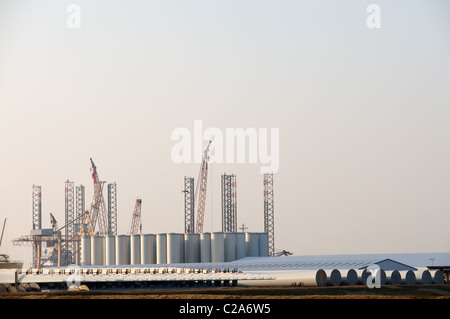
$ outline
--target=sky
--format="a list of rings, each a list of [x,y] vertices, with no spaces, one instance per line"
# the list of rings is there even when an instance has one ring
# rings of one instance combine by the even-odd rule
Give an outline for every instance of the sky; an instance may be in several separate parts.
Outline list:
[[[89,159],[93,158],[101,180],[117,183],[118,203],[118,234],[124,234],[128,231],[136,198],[142,198],[143,233],[184,232],[183,177],[198,177],[200,163],[176,163],[172,151],[179,141],[171,139],[173,132],[180,128],[194,136],[195,121],[201,121],[203,133],[210,128],[225,135],[226,129],[277,129],[280,135],[269,143],[278,146],[278,169],[274,174],[275,248],[288,250],[297,255],[431,252],[448,252],[450,213],[450,4],[443,0],[382,1],[242,0],[141,1],[137,0],[62,1],[0,0],[0,221],[7,220],[1,251],[29,266],[31,262],[31,247],[12,246],[12,240],[29,233],[32,227],[32,185],[42,186],[42,226],[50,229],[50,212],[64,225],[64,184],[67,179],[86,186],[86,207],[92,202],[93,190]],[[221,231],[220,175],[225,173],[237,175],[238,223],[251,231],[264,231],[262,161],[250,162],[247,157],[245,162],[210,163],[204,232]],[[208,141],[206,137],[200,141],[204,148]]]

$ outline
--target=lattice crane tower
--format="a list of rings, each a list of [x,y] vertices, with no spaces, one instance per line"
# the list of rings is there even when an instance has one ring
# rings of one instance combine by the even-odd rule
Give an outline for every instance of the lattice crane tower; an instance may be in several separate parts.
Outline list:
[[[197,186],[195,195],[195,199],[198,204],[197,216],[196,223],[196,233],[203,233],[204,214],[205,210],[206,196],[207,185],[208,167],[209,156],[208,154],[211,143],[210,140],[207,146],[204,151],[201,168],[199,173],[199,177],[197,181]],[[198,194],[198,200],[196,199]]]
[[[90,216],[91,220],[90,231],[93,232],[98,221],[99,235],[104,236],[108,234],[106,214],[105,203],[103,195],[103,191],[104,181],[100,181],[98,175],[96,167],[91,157],[90,161],[92,165],[91,170],[92,168],[92,176],[94,183],[94,194],[91,206]]]
[[[129,234],[133,235],[136,234],[142,234],[141,212],[142,201],[139,197],[136,201],[132,217],[131,225],[130,227]]]
[[[275,252],[274,243],[274,202],[273,179],[273,173],[265,173],[264,176],[264,183],[263,181],[264,187],[264,232],[268,232],[268,255],[273,256]]]
[[[194,189],[194,178],[184,176],[184,190],[181,192],[184,192],[184,207],[185,233],[193,233],[195,229],[194,226],[195,203],[194,194],[195,196]]]

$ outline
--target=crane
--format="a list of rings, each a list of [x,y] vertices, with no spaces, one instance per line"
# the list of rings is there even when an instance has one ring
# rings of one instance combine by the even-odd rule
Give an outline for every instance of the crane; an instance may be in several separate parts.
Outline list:
[[[53,215],[54,214],[50,213],[50,219],[52,226],[53,231],[54,231],[55,233],[58,228],[57,221]]]
[[[6,219],[7,220],[5,217],[4,221],[1,234],[0,239],[0,248],[1,246],[1,245],[3,237],[5,227],[6,223]]]
[[[97,169],[91,157],[90,159],[91,163],[92,176],[94,183],[94,196],[91,205],[91,210],[90,214],[91,220],[91,227],[90,231],[94,231],[97,221],[99,222],[98,226],[100,235],[107,235],[106,213],[105,208],[105,204],[103,194],[103,189],[104,181],[100,181],[98,176]]]
[[[294,253],[285,250],[281,250],[283,251],[280,251],[274,254],[274,256],[288,256],[293,254]]]
[[[132,218],[131,224],[129,232],[130,235],[138,234],[138,231],[141,235],[142,233],[141,213],[141,208],[142,200],[138,198],[136,201],[133,213]]]
[[[6,263],[10,264],[9,260],[9,256],[6,254],[0,254],[0,263],[6,264]],[[5,228],[6,222],[7,219],[5,217],[3,224],[2,231],[0,237],[0,248],[2,243]]]
[[[209,142],[204,151],[198,180],[197,181],[197,185],[195,195],[195,200],[198,204],[197,214],[196,231],[198,233],[203,233],[203,228],[204,216],[206,197],[207,183],[208,165],[209,157],[208,153],[212,141]],[[198,195],[198,200],[196,199]]]

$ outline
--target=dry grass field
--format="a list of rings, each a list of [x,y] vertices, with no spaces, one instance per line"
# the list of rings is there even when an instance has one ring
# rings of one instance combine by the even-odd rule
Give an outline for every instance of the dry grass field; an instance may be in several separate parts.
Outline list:
[[[35,292],[9,293],[0,293],[0,299],[120,299],[181,299],[185,300],[214,299],[247,300],[256,299],[260,300],[277,299],[450,299],[450,285],[391,285],[373,289],[363,286],[346,286],[313,288],[307,287],[263,287],[253,288],[233,287],[174,289],[137,290],[117,291],[91,291],[81,292],[59,291]]]

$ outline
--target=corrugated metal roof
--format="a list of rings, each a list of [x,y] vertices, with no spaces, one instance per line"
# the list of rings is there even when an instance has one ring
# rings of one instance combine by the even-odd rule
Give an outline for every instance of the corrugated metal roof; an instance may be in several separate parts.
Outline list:
[[[389,270],[413,270],[414,268],[430,266],[434,263],[434,265],[450,265],[450,253],[415,253],[407,254],[355,254],[333,255],[283,256],[275,257],[248,257],[238,260],[230,262],[210,263],[189,263],[167,264],[135,265],[123,265],[119,266],[109,265],[100,266],[96,265],[90,266],[82,266],[82,268],[108,268],[125,267],[129,268],[162,267],[177,267],[181,268],[212,269],[231,269],[236,268],[243,271],[275,269],[273,270],[295,270],[334,269],[362,269],[371,264],[379,264],[382,269]],[[429,258],[434,258],[433,262]]]
[[[243,271],[248,270],[268,269],[283,270],[297,270],[328,269],[334,268],[339,269],[363,269],[371,264],[378,264],[382,269],[389,270],[413,270],[417,268],[429,266],[432,262],[429,258],[434,258],[434,265],[440,264],[443,265],[450,265],[450,253],[404,253],[402,254],[357,254],[335,255],[320,255],[298,256],[262,257],[248,257],[238,260],[226,263],[207,263],[185,264],[177,264],[176,267],[209,268],[236,268]]]

